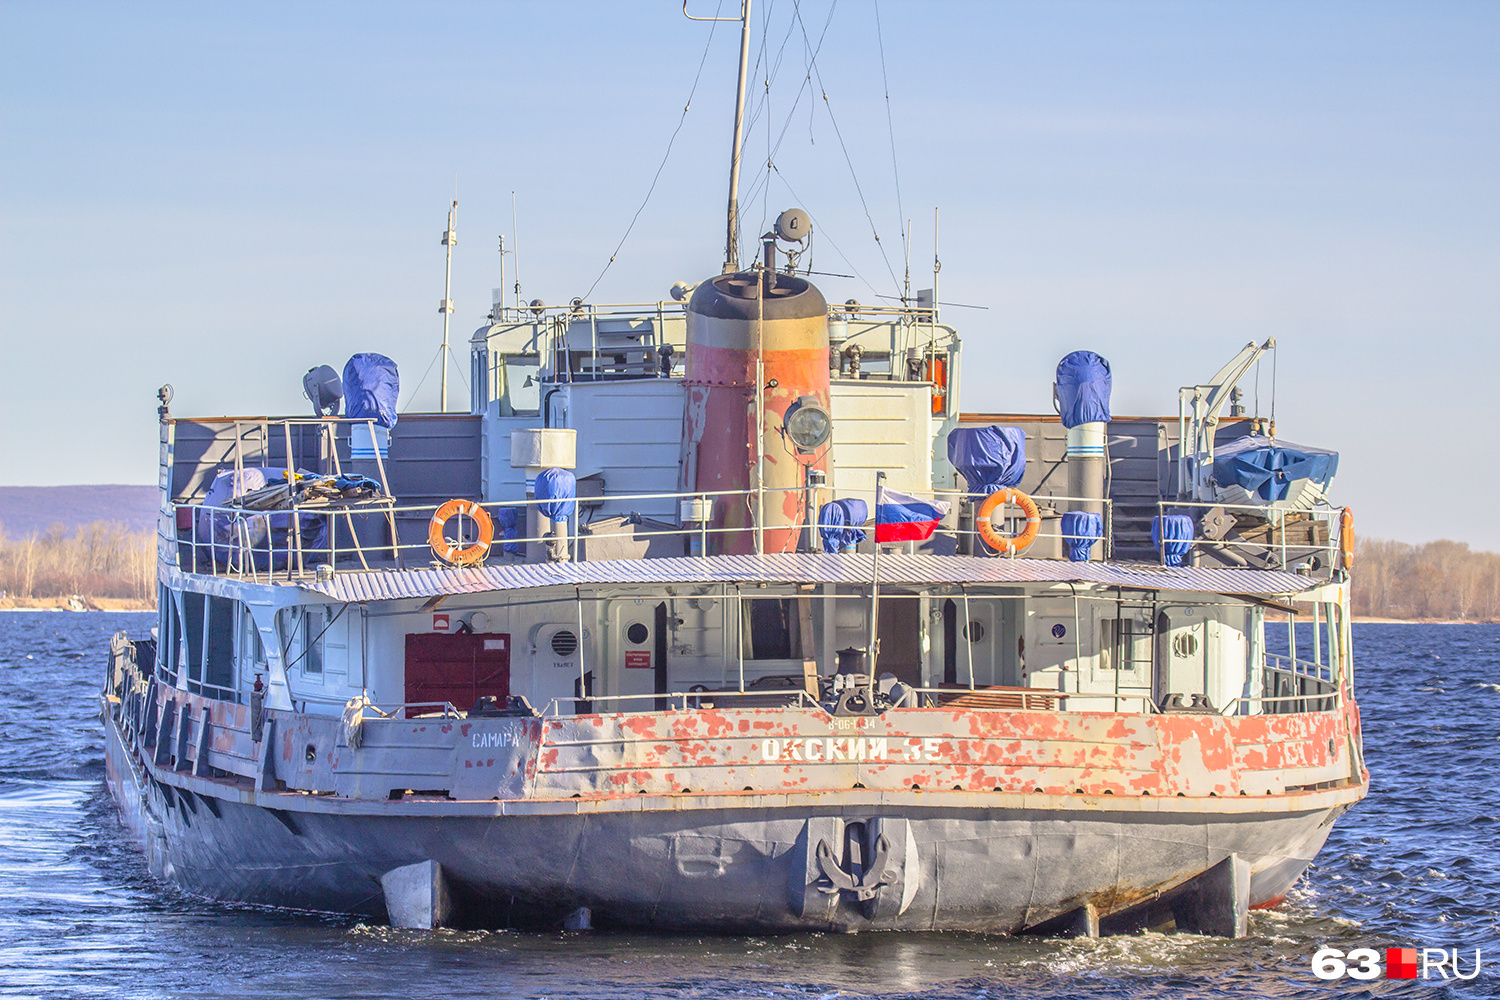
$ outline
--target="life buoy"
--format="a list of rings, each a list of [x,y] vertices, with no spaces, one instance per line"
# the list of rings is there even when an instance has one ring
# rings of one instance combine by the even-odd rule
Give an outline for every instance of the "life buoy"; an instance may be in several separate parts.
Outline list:
[[[1014,488],[1002,488],[989,496],[981,505],[976,515],[976,527],[980,537],[992,550],[1013,555],[1025,550],[1036,538],[1040,529],[1040,514],[1036,502],[1028,495]],[[1012,537],[1001,534],[992,520],[995,509],[1011,502],[1021,507],[1026,516],[1025,528],[1018,534]]]
[[[452,499],[443,504],[435,513],[429,525],[429,543],[435,555],[449,564],[462,567],[474,565],[485,559],[493,539],[493,522],[487,512],[476,502],[462,499]],[[455,515],[460,515],[473,521],[477,531],[477,538],[473,543],[462,547],[447,540],[443,530],[447,521]]]
[[[1340,531],[1339,540],[1342,563],[1342,568],[1346,571],[1351,570],[1354,559],[1355,539],[1352,510],[1346,506],[1342,512],[1340,519]]]

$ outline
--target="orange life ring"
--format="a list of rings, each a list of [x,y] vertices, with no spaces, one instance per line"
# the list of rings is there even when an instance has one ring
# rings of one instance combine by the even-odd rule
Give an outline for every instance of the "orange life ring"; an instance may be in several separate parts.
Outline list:
[[[1352,510],[1346,506],[1342,512],[1340,520],[1340,533],[1339,538],[1342,561],[1342,568],[1346,571],[1351,570],[1354,559],[1355,539]]]
[[[476,502],[462,499],[452,499],[443,504],[435,513],[429,525],[429,543],[434,553],[440,559],[452,565],[463,567],[475,565],[483,560],[488,553],[493,537],[493,522],[487,512]],[[443,531],[446,521],[455,515],[471,518],[475,524],[477,531],[477,538],[472,544],[462,547],[447,540]]]
[[[989,496],[981,505],[976,515],[976,528],[980,537],[992,550],[1013,555],[1025,550],[1036,538],[1040,529],[1040,515],[1037,503],[1028,495],[1014,488],[1002,488]],[[1014,503],[1021,507],[1026,516],[1026,526],[1017,536],[1002,535],[996,528],[992,518],[997,508],[1007,503]]]

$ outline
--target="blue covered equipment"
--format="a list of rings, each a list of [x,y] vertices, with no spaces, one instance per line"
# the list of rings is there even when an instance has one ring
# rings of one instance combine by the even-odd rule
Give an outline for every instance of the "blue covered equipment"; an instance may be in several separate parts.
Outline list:
[[[1300,480],[1307,480],[1317,485],[1319,493],[1326,491],[1338,468],[1338,452],[1299,445],[1259,435],[1248,435],[1214,448],[1213,478],[1220,487],[1240,486],[1255,499],[1269,503],[1287,499],[1291,485]]]
[[[535,497],[539,502],[538,506],[539,512],[544,519],[555,521],[567,520],[573,515],[576,505],[576,479],[574,473],[566,469],[556,468],[547,468],[537,474],[535,486]]]
[[[867,538],[862,526],[868,518],[868,504],[860,498],[845,498],[827,502],[820,508],[818,523],[825,553],[853,551],[856,545]]]
[[[1068,511],[1062,515],[1060,530],[1066,546],[1069,560],[1075,562],[1084,562],[1089,560],[1093,546],[1103,535],[1103,518],[1099,514],[1086,511]]]
[[[948,434],[947,449],[949,460],[964,478],[970,494],[986,496],[1002,488],[1019,486],[1025,473],[1025,435],[1023,430],[1014,427],[984,426],[955,428]]]
[[[1070,428],[1086,423],[1110,422],[1110,398],[1112,379],[1109,363],[1101,356],[1091,351],[1075,351],[1064,357],[1057,366],[1055,387],[1059,411],[1063,425]]]
[[[346,418],[360,420],[373,420],[378,427],[393,428],[397,420],[397,405],[399,394],[399,378],[396,364],[392,359],[377,353],[363,353],[352,356],[344,368],[342,379]]]
[[[1180,567],[1189,551],[1194,537],[1194,524],[1192,518],[1186,515],[1159,515],[1152,520],[1151,537],[1154,548],[1161,552],[1164,565],[1172,567]]]

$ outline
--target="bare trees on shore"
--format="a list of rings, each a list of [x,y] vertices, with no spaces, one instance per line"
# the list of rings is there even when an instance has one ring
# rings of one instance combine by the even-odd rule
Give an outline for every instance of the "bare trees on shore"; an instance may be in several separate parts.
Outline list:
[[[79,528],[70,535],[64,525],[56,524],[40,535],[34,532],[21,539],[8,539],[0,532],[0,592],[15,598],[45,598],[78,594],[91,597],[150,599],[154,596],[156,563],[155,538],[151,532],[133,532],[120,523],[98,521]]]
[[[1443,540],[1418,545],[1375,539],[1359,542],[1353,572],[1352,610],[1355,614],[1403,619],[1500,620],[1500,553],[1471,551],[1466,543]]]
[[[1472,551],[1465,543],[1442,540],[1419,545],[1370,538],[1359,543],[1353,574],[1352,610],[1357,615],[1403,619],[1500,620],[1500,553]],[[28,599],[79,596],[152,600],[155,593],[156,555],[154,533],[131,531],[120,523],[97,521],[69,534],[63,524],[19,539],[7,539],[0,530],[0,596]]]

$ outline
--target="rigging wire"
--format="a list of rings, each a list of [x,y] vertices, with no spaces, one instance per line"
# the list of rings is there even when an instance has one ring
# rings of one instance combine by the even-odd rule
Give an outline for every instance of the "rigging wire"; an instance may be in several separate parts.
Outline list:
[[[792,125],[803,96],[811,90],[811,64],[807,63],[804,70],[804,79],[799,88],[776,140],[767,158],[767,162],[759,168],[748,186],[747,202],[753,202],[769,184],[771,172],[774,168],[774,161]],[[834,0],[830,7],[817,43],[812,53],[814,59],[820,51],[826,38],[838,0]],[[793,30],[799,23],[796,17],[789,21],[788,33],[781,44],[784,49]],[[777,68],[771,76],[774,84],[781,62],[781,53],[778,53]],[[809,140],[815,144],[812,137],[810,117],[809,122]],[[816,106],[809,104],[810,115]],[[799,0],[794,0],[794,8],[799,6]],[[757,116],[761,104],[757,103]]]
[[[825,239],[858,279],[878,297],[881,295],[875,287],[858,269],[809,211],[809,218],[817,232]],[[778,179],[785,185],[795,201],[801,204],[805,204],[792,187],[780,170],[772,166]]]
[[[401,413],[407,413],[415,403],[419,393],[437,360],[437,358],[443,356],[445,352],[440,346],[412,393]],[[463,384],[466,390],[469,390],[469,385],[461,367],[450,352],[447,352],[459,379]]]
[[[878,0],[873,0],[878,48],[879,52],[891,150],[892,164],[899,219],[906,219],[902,203],[896,144],[883,44],[883,38],[879,11]],[[909,270],[909,228],[903,230],[902,239]]]
[[[419,381],[416,388],[408,399],[406,406],[401,412],[407,413],[414,404],[418,394],[423,385],[437,359],[444,352],[440,346],[429,364],[422,377]]]
[[[767,148],[766,159],[769,163],[771,159],[771,84],[775,74],[767,63],[767,71],[764,76],[764,85],[763,102],[766,113],[766,140]],[[766,56],[770,15],[774,0],[762,6],[762,24],[761,55],[757,61],[757,71]],[[761,200],[762,212],[759,232],[765,232],[767,227],[768,205],[768,191],[769,185],[765,185],[762,190]],[[777,69],[780,64],[780,56],[778,52]]]
[[[582,297],[587,300],[617,258],[619,253],[653,194],[677,138],[684,124],[703,71],[711,45],[716,24],[711,24],[708,39],[688,97],[678,122],[667,144],[661,161],[657,168],[647,192],[607,263]],[[723,0],[720,0],[715,12],[715,18],[721,9]]]
[[[814,54],[810,59],[811,73],[815,78],[827,112],[850,172],[852,181],[870,226],[873,236],[894,286],[900,291],[902,285],[895,273],[880,237],[860,184],[850,155],[833,111],[826,87],[821,79],[821,73]],[[805,44],[810,51],[811,45],[800,12],[800,7],[794,6],[794,14],[802,31]]]
[[[1269,437],[1275,438],[1276,379],[1279,347],[1272,346],[1272,363],[1271,394],[1269,424]]]

